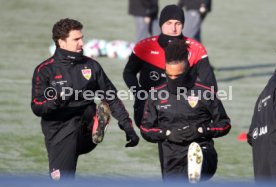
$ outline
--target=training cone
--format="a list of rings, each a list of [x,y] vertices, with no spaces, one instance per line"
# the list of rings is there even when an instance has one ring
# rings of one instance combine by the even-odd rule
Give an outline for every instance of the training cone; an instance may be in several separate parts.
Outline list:
[[[245,142],[247,141],[247,132],[241,132],[238,137],[237,136],[238,141]]]

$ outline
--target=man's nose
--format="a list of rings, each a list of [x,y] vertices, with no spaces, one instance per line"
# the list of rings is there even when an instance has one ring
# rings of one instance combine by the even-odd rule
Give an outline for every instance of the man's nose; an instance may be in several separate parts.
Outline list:
[[[174,25],[173,24],[172,29],[175,33],[176,29],[176,26]]]
[[[79,40],[79,45],[82,46],[84,45],[84,43],[82,39]]]

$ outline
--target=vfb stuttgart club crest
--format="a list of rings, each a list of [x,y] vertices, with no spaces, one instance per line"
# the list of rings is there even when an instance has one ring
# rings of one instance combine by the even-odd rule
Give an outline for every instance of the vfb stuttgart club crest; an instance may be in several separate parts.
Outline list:
[[[91,74],[91,69],[82,69],[81,72],[82,70],[82,75],[83,75],[85,79],[90,80],[91,76],[92,72]]]
[[[189,96],[188,97],[188,101],[189,105],[193,108],[197,105],[198,101],[198,97],[193,95]]]

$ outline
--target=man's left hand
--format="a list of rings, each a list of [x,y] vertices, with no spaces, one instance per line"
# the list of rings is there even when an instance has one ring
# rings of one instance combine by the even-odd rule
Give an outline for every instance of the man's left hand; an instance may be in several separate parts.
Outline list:
[[[129,128],[128,130],[125,130],[126,135],[126,139],[128,143],[124,146],[126,147],[132,147],[136,146],[139,142],[139,138],[133,128]]]
[[[185,140],[186,141],[192,141],[199,138],[204,137],[206,137],[208,135],[208,131],[210,130],[208,126],[200,125],[202,124],[198,124],[196,125],[192,125],[186,126],[182,128],[182,133],[183,137]]]

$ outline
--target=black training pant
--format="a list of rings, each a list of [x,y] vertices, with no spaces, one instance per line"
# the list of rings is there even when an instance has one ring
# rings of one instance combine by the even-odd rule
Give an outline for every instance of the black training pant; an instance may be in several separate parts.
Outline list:
[[[188,180],[188,160],[187,162],[188,147],[189,145],[185,146],[177,144],[174,144],[167,141],[163,141],[165,142],[159,143],[159,154],[162,176],[163,180]],[[208,143],[206,144],[201,144],[200,142],[203,153],[203,162],[202,169],[201,180],[207,180],[211,178],[215,173],[217,168],[217,155],[216,151],[212,145]]]
[[[92,135],[91,126],[90,124],[89,129],[82,123],[80,115],[79,117],[75,117],[59,125],[64,126],[64,127],[56,133],[55,137],[51,140],[47,140],[45,137],[45,142],[48,154],[49,166],[49,170],[50,174],[55,171],[55,173],[60,173],[61,178],[74,177],[76,170],[78,157],[82,154],[85,154],[93,150],[97,146],[92,141]],[[90,122],[93,123],[93,120]]]

